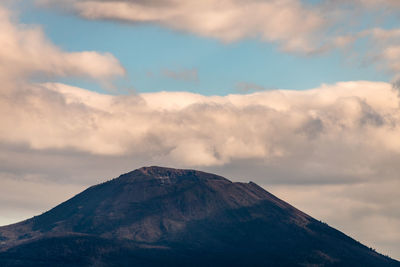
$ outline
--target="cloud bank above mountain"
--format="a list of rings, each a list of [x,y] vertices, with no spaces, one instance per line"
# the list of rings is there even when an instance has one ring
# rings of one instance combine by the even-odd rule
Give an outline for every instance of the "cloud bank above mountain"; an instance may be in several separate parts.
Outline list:
[[[223,165],[239,159],[275,160],[284,158],[313,163],[315,168],[309,172],[316,174],[326,166],[342,163],[342,173],[346,164],[353,173],[355,165],[360,165],[367,160],[372,162],[349,176],[371,175],[369,168],[379,167],[379,158],[400,153],[400,142],[397,137],[400,120],[397,93],[390,84],[369,82],[347,82],[305,91],[276,90],[244,95],[213,96],[209,97],[188,93],[169,93],[165,92],[123,96],[111,96],[61,84],[32,84],[21,93],[18,88],[1,100],[2,114],[15,114],[14,118],[2,117],[2,124],[7,126],[0,136],[5,143],[25,144],[34,149],[71,149],[81,152],[102,155],[115,155],[146,156],[170,163],[178,162],[187,166],[202,166]],[[376,151],[372,159],[365,155],[365,151]],[[340,158],[335,158],[331,151],[336,151]]]

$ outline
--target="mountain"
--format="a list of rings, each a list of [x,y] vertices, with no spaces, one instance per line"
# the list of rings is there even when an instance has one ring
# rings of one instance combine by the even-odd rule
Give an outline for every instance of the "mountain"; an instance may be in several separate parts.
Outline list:
[[[232,182],[220,176],[193,170],[182,170],[158,167],[143,167],[107,182],[91,187],[74,197],[43,214],[13,225],[0,227],[0,266],[400,266],[399,262],[377,253],[342,233],[300,211],[269,193],[253,182],[245,183]]]

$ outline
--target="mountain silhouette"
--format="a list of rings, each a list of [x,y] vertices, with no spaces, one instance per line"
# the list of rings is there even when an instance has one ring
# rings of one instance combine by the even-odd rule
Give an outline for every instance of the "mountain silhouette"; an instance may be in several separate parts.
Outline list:
[[[193,170],[185,170],[157,167],[143,167],[107,182],[93,186],[47,212],[16,224],[0,227],[0,266],[400,266],[399,262],[382,255],[323,223],[318,221],[269,193],[253,182],[246,183],[232,182],[220,176]]]

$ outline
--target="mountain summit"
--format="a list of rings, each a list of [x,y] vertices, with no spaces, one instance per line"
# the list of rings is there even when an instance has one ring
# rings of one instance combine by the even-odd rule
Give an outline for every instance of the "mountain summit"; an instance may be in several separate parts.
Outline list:
[[[237,183],[216,175],[193,170],[185,170],[157,167],[143,167],[107,182],[91,187],[67,201],[41,215],[16,224],[0,227],[0,266],[167,266],[211,266],[350,266],[400,266],[399,262],[377,253],[340,232],[316,220],[269,193],[254,183]]]

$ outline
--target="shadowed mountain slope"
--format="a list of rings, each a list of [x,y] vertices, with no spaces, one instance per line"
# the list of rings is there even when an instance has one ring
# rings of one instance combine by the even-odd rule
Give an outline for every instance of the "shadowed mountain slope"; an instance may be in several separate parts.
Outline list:
[[[263,266],[400,266],[399,262],[379,254],[359,243],[342,233],[316,220],[269,193],[254,183],[234,183],[220,176],[193,170],[184,170],[156,167],[144,167],[107,182],[91,187],[67,201],[45,213],[22,222],[0,228],[0,266],[158,266],[162,265],[187,266],[222,266],[244,265]]]

